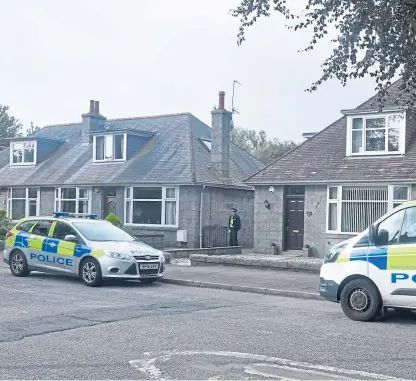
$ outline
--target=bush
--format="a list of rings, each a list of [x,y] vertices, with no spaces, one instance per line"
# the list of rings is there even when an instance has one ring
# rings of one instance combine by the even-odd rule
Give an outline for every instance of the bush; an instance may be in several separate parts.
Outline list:
[[[120,227],[122,226],[122,222],[121,221],[116,214],[112,213],[109,213],[106,218],[106,222],[107,221],[118,227]]]
[[[2,210],[0,210],[0,239],[4,240],[7,233],[13,226],[13,224],[11,220],[7,217],[6,211]]]

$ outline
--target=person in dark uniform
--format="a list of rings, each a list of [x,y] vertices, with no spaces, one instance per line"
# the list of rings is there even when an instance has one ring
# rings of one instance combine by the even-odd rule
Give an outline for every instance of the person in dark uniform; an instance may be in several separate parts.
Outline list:
[[[241,222],[240,218],[237,214],[237,209],[233,208],[231,210],[231,215],[229,218],[228,226],[229,230],[229,246],[238,246],[238,240],[237,236],[238,232],[241,228]]]

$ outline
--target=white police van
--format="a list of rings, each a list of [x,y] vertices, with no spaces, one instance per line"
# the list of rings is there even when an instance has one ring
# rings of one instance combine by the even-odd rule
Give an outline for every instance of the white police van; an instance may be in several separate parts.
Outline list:
[[[410,201],[399,206],[379,219],[363,232],[357,236],[332,247],[326,255],[320,273],[320,295],[329,300],[340,304],[346,316],[353,320],[362,321],[370,321],[382,314],[388,308],[411,310],[416,309],[416,201]]]
[[[139,280],[143,283],[151,283],[163,277],[165,269],[165,260],[163,252],[138,241],[121,229],[104,220],[96,220],[97,215],[89,214],[56,212],[52,217],[35,217],[23,218],[7,233],[3,261],[10,266],[11,273],[18,277],[28,276],[31,271],[65,274],[80,277],[86,286],[100,286],[104,278],[113,278],[129,280]]]

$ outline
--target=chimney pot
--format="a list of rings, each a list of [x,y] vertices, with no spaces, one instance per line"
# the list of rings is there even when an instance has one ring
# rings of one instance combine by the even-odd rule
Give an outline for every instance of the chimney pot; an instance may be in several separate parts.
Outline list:
[[[90,100],[90,104],[89,113],[94,113],[94,107],[95,109],[94,103],[95,101],[94,100]]]
[[[218,108],[222,110],[224,109],[225,92],[224,91],[220,91],[219,94],[219,104]]]
[[[99,111],[99,101],[95,101],[94,110],[95,113],[97,114],[101,113]]]

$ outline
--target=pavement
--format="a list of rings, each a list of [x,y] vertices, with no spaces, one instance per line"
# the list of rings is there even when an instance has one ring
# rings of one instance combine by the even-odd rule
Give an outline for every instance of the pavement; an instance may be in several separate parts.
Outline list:
[[[321,299],[319,292],[319,274],[306,272],[283,270],[278,270],[269,268],[259,269],[255,268],[233,267],[218,265],[196,267],[187,265],[186,260],[181,263],[167,265],[165,276],[162,282],[187,286],[247,292],[253,293],[286,296],[309,299]]]
[[[413,379],[416,372],[416,356],[414,340],[416,333],[416,320],[414,316],[402,316],[392,313],[387,320],[370,323],[353,322],[344,316],[339,305],[325,301],[300,299],[193,287],[184,287],[161,283],[142,285],[135,282],[110,283],[100,288],[88,288],[77,279],[34,273],[26,278],[14,278],[7,268],[0,267],[0,379],[41,380],[63,379],[150,380],[168,379],[207,380],[366,380]]]

